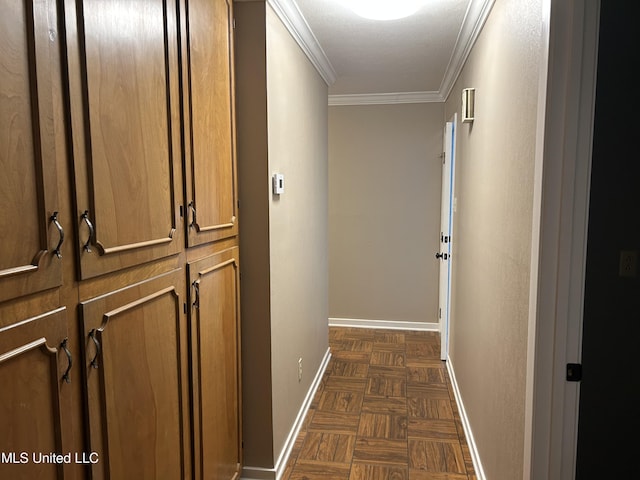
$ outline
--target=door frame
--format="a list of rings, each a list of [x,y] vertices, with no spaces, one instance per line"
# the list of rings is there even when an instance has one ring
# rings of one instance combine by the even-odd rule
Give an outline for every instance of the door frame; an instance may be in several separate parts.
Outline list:
[[[452,278],[452,270],[451,265],[453,229],[455,170],[455,153],[457,113],[445,123],[443,143],[441,223],[439,247],[439,253],[448,255],[446,259],[440,258],[439,275],[439,304],[438,319],[440,327],[440,358],[445,361],[448,359],[449,349],[450,314]],[[443,275],[443,268],[446,268],[446,275]],[[446,242],[443,236],[447,237]]]
[[[543,0],[543,37],[536,150],[534,201],[534,220],[532,240],[526,387],[524,464],[523,479],[573,480],[575,473],[579,396],[579,383],[565,381],[566,363],[579,363],[581,354],[586,250],[595,96],[600,1],[574,0]]]

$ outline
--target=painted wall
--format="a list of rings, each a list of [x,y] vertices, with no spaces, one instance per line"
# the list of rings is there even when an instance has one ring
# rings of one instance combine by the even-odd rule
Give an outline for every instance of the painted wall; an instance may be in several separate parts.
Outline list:
[[[450,337],[450,357],[487,479],[521,479],[523,468],[525,413],[525,388],[529,303],[529,285],[532,238],[534,171],[539,73],[542,43],[542,1],[505,0],[496,3],[446,104],[445,119],[460,111],[461,88],[472,87],[476,89],[475,120],[473,124],[458,125],[456,165],[456,209],[454,217],[452,323]]]
[[[285,192],[279,198],[271,197],[269,203],[270,226],[269,231],[271,274],[271,312],[274,444],[276,456],[280,452],[306,394],[328,348],[328,317],[327,170],[327,85],[270,7],[267,11],[267,70],[268,152],[271,173],[278,172],[285,175]],[[303,379],[298,383],[298,358],[303,358]]]
[[[440,103],[424,104],[371,105],[359,106],[334,106],[329,108],[329,312],[330,318],[438,323],[438,263],[433,256],[439,247],[441,188],[441,158],[444,122],[444,106]]]
[[[271,9],[263,1],[235,3],[239,194],[242,219],[240,230],[242,289],[241,295],[243,348],[243,398],[244,466],[253,470],[248,476],[255,478],[256,473],[275,479],[274,469],[308,391],[328,349],[327,173],[327,86]],[[285,175],[285,193],[278,198],[271,194],[271,176],[275,171]],[[298,382],[298,358],[303,358],[303,378]]]

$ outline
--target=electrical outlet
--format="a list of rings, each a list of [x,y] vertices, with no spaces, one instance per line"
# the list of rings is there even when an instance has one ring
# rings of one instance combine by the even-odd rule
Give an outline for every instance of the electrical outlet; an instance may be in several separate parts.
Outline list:
[[[638,251],[634,250],[626,250],[624,251],[620,251],[619,276],[622,277],[636,277],[637,273],[638,257]]]
[[[299,358],[298,363],[298,380],[299,382],[302,380],[303,370],[303,359],[301,358]]]

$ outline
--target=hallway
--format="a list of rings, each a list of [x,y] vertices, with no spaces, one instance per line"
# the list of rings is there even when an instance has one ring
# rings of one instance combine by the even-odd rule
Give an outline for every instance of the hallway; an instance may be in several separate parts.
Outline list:
[[[428,332],[331,327],[329,335],[332,357],[297,439],[282,480],[307,480],[322,479],[345,480],[476,480],[475,474],[446,367],[439,359],[439,333]]]

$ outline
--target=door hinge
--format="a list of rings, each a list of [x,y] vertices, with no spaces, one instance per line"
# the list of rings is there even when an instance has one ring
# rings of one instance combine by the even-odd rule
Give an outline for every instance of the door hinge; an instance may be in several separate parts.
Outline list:
[[[236,20],[234,17],[232,20],[232,28],[235,29],[236,27]]]
[[[566,380],[572,382],[577,382],[581,381],[582,377],[582,365],[577,363],[568,363],[566,366]]]

